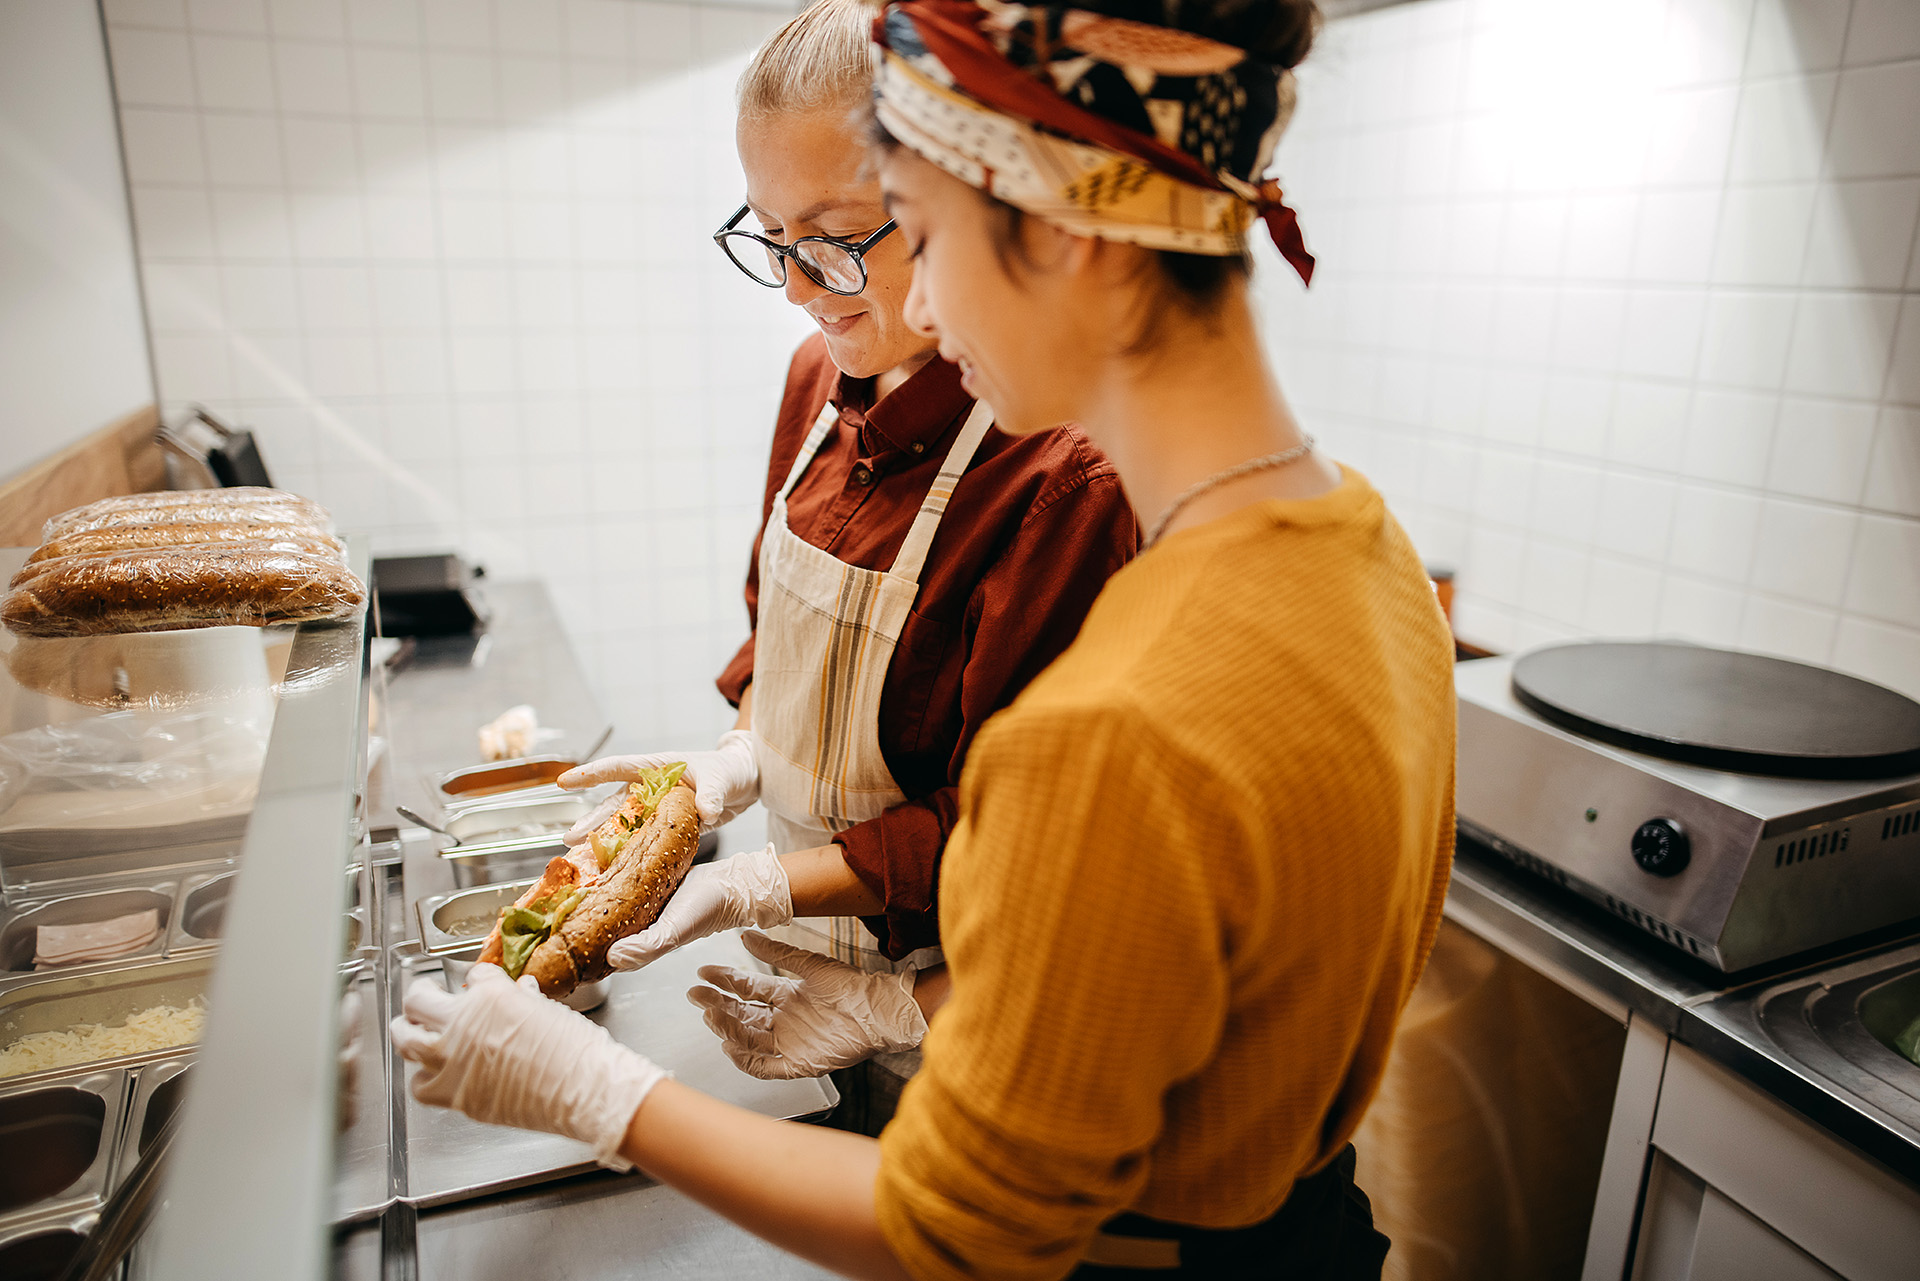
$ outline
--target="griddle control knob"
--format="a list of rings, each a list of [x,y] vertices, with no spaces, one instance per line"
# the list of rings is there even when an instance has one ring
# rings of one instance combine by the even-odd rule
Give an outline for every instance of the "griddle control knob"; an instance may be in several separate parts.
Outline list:
[[[1676,821],[1666,818],[1654,818],[1642,824],[1634,833],[1631,840],[1631,849],[1634,860],[1645,871],[1655,876],[1670,877],[1683,872],[1690,860],[1690,840],[1685,830]]]

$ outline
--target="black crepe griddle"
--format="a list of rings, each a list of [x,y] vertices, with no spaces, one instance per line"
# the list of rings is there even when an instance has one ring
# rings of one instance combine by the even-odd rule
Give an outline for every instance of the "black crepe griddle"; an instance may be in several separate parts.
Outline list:
[[[1671,642],[1576,642],[1535,649],[1514,661],[1510,682],[1516,699],[1546,720],[1601,741],[1677,761],[1740,772],[1810,778],[1869,779],[1920,772],[1920,703],[1884,687],[1832,670],[1767,656]]]

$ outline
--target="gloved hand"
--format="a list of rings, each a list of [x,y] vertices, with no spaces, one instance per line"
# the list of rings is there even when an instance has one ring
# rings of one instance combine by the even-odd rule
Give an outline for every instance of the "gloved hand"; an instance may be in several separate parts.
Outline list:
[[[688,999],[705,1011],[705,1023],[722,1039],[725,1052],[739,1069],[764,1080],[812,1077],[865,1060],[877,1052],[913,1049],[924,1039],[928,1025],[913,997],[915,970],[875,975],[827,957],[750,932],[741,937],[751,955],[799,976],[791,978],[752,973],[725,966],[703,966],[697,973],[710,986],[690,989]]]
[[[635,970],[692,941],[720,931],[748,926],[765,928],[790,922],[793,918],[789,879],[770,842],[765,848],[694,866],[651,926],[613,944],[608,953],[609,963],[617,970]]]
[[[455,1109],[478,1121],[562,1135],[590,1144],[599,1163],[621,1171],[632,1167],[618,1151],[634,1114],[652,1088],[669,1074],[646,1058],[617,1043],[598,1025],[542,995],[530,975],[516,984],[498,966],[477,963],[470,972],[466,992],[454,996],[432,979],[415,980],[404,996],[403,1015],[391,1021],[392,1041],[403,1057],[423,1065],[410,1082],[412,1097],[424,1104]]]
[[[642,771],[684,761],[687,767],[685,777],[693,786],[704,832],[729,822],[758,800],[760,781],[750,733],[735,729],[722,735],[714,750],[705,752],[667,753],[607,757],[569,769],[555,781],[562,789],[579,790],[614,781],[636,782]],[[618,789],[585,818],[574,825],[562,838],[567,845],[579,845],[620,807],[625,792]]]

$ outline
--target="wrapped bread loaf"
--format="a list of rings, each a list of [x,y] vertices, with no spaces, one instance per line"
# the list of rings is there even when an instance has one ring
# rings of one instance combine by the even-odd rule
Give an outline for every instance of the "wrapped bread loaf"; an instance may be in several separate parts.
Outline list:
[[[306,526],[321,534],[332,535],[331,519],[325,508],[310,500],[288,492],[262,487],[234,487],[217,489],[149,492],[110,497],[59,514],[47,520],[42,532],[43,543],[69,533],[120,526],[201,523],[263,523],[284,526]]]
[[[216,542],[71,555],[43,561],[27,568],[0,604],[0,622],[15,633],[31,636],[79,636],[223,626],[255,626],[354,616],[365,604],[366,587],[330,550],[295,550],[267,540]]]
[[[12,583],[17,586],[40,562],[70,556],[146,548],[229,542],[266,542],[278,549],[300,551],[332,557],[345,563],[346,548],[337,538],[321,533],[234,523],[205,523],[197,524],[138,524],[83,530],[54,537],[33,550]]]

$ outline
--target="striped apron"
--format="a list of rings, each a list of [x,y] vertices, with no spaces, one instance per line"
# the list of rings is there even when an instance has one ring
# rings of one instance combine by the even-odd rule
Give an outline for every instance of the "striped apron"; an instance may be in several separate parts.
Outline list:
[[[920,572],[952,492],[992,423],[991,409],[977,402],[946,457],[890,569],[878,572],[849,565],[792,533],[787,520],[787,498],[839,420],[833,404],[824,407],[773,503],[758,556],[759,592],[751,723],[770,838],[778,852],[825,846],[837,834],[906,800],[887,767],[879,742],[878,723],[883,682],[919,587]],[[938,949],[922,949],[896,964],[884,956],[858,917],[809,917],[769,932],[792,943],[877,972],[937,962]]]

